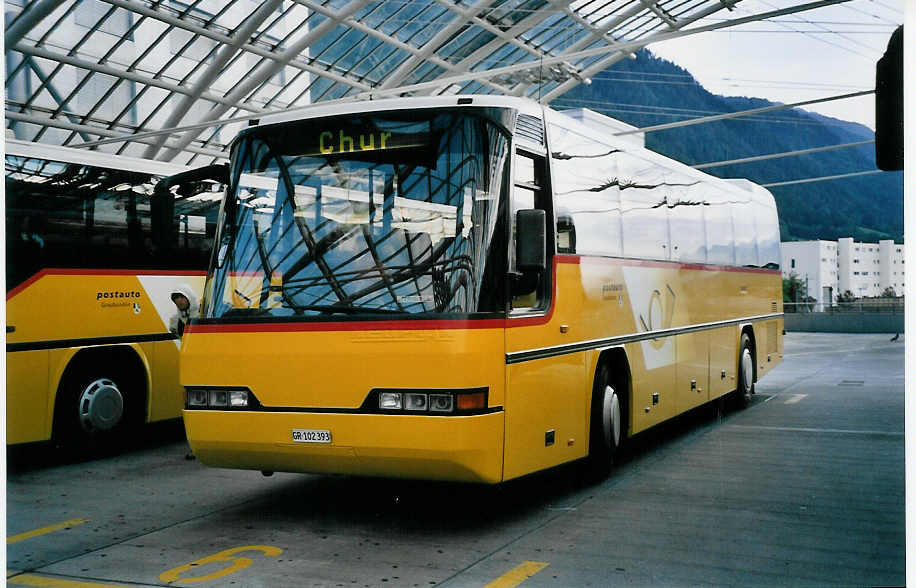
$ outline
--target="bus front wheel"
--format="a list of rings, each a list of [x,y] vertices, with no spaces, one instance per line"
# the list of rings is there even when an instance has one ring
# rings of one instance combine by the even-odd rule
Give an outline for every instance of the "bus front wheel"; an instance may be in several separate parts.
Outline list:
[[[594,478],[603,478],[609,473],[615,457],[620,448],[624,429],[624,418],[625,412],[620,391],[615,386],[611,379],[610,369],[607,364],[601,364],[596,373],[592,398],[589,452],[587,460],[589,472]]]

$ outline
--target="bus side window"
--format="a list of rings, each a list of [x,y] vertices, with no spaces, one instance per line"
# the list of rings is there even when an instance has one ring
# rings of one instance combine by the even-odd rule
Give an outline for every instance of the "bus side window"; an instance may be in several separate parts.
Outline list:
[[[515,270],[516,266],[515,254],[516,214],[519,210],[538,209],[547,211],[546,168],[545,157],[521,151],[517,151],[515,156],[513,193],[511,200],[512,244],[510,248],[511,269]],[[529,273],[520,274],[515,280],[512,289],[512,309],[534,309],[541,308],[545,302],[548,274]]]
[[[754,216],[757,228],[757,246],[759,258],[759,266],[768,269],[778,269],[781,261],[779,245],[780,239],[778,218],[776,208],[763,200],[755,199],[753,204]]]
[[[45,227],[45,217],[39,214],[34,215],[28,214],[23,215],[13,206],[8,205],[7,212],[9,221],[7,227],[7,289],[11,289],[39,271],[44,265]]]
[[[152,226],[153,238],[159,258],[182,268],[192,268],[207,267],[214,239],[219,208],[228,178],[228,169],[225,165],[215,164],[170,176],[157,183],[152,201]]]
[[[618,180],[620,191],[623,244],[623,256],[630,258],[666,261],[670,259],[669,234],[669,215],[668,196],[671,190],[666,181],[667,169],[655,161],[628,153],[621,153],[618,158]]]
[[[620,150],[612,146],[554,124],[551,128],[552,182],[555,204],[557,253],[606,256],[619,256],[621,252],[621,226],[620,201],[618,185],[617,160]]]
[[[711,189],[704,198],[709,204],[704,207],[704,213],[707,247],[707,263],[718,265],[733,265],[735,261],[735,249],[733,228],[729,201],[730,195],[719,190]]]

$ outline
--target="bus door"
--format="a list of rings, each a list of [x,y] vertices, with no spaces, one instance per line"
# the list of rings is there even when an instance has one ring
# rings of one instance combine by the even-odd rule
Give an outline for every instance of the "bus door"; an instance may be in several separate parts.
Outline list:
[[[511,308],[506,331],[507,370],[506,435],[504,478],[509,479],[582,456],[587,449],[586,415],[581,406],[581,378],[584,371],[585,354],[552,354],[545,349],[569,342],[561,331],[560,324],[568,324],[561,298],[558,294],[557,274],[554,270],[554,233],[552,215],[547,178],[545,153],[516,149],[512,166],[514,178],[511,200],[510,263]],[[546,244],[543,270],[526,268],[524,246],[517,251],[517,243],[527,239],[526,216],[532,214],[526,211],[541,211],[545,221],[544,235]]]

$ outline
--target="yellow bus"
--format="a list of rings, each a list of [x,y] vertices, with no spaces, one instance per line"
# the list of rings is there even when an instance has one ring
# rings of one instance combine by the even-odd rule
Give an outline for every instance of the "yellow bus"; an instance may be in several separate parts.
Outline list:
[[[191,322],[181,352],[181,381],[186,390],[185,427],[191,447],[202,462],[211,466],[271,471],[332,473],[498,483],[578,459],[605,472],[622,441],[674,416],[730,393],[746,404],[758,380],[782,360],[782,315],[778,215],[771,194],[750,182],[720,180],[663,157],[604,129],[614,121],[588,111],[575,117],[520,98],[469,96],[405,99],[313,107],[308,118],[266,118],[243,131],[232,144],[230,182],[217,231],[217,249],[207,279],[200,318]]]
[[[7,140],[5,157],[6,257],[6,403],[7,443],[12,445],[53,439],[76,447],[92,438],[112,436],[138,423],[180,418],[184,400],[177,373],[179,333],[183,326],[175,300],[182,296],[189,302],[185,313],[195,312],[209,261],[222,192],[216,183],[200,181],[181,186],[177,195],[167,191],[163,198],[153,197],[158,180],[186,170],[179,166],[70,148]]]

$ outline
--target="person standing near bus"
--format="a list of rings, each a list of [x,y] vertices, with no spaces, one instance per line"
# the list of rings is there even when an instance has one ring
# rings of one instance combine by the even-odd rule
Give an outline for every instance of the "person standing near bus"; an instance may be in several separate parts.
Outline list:
[[[177,309],[177,313],[170,318],[169,327],[170,332],[174,333],[181,337],[187,324],[189,323],[190,319],[198,313],[199,305],[197,298],[191,289],[186,286],[182,285],[175,288],[172,292],[170,296]]]

